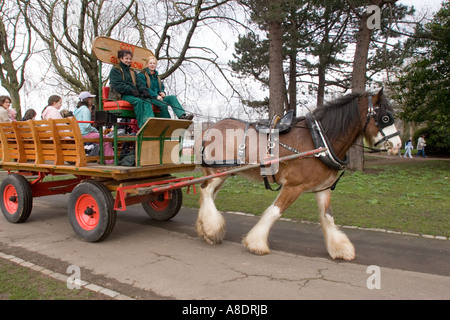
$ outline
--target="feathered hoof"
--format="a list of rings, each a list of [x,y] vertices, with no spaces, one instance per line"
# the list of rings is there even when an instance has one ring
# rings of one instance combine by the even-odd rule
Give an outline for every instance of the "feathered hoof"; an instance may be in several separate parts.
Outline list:
[[[246,236],[242,241],[243,245],[252,253],[256,255],[266,255],[270,253],[269,245],[265,242],[257,241],[250,241]]]
[[[333,249],[328,248],[329,255],[330,255],[332,259],[336,260],[337,259],[342,259],[346,261],[351,261],[355,259],[356,258],[354,246],[352,245],[350,241],[347,240],[346,242],[338,244],[336,244],[332,247]]]
[[[214,230],[206,230],[204,227],[203,223],[197,221],[196,226],[196,228],[198,236],[204,240],[209,244],[221,244],[225,236],[225,228],[223,227],[213,231]]]

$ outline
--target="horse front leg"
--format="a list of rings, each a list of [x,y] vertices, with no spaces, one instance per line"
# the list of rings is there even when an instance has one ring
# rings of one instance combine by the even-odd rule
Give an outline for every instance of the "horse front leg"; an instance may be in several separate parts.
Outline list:
[[[225,221],[221,213],[216,208],[214,201],[216,195],[226,179],[226,177],[219,178],[214,178],[202,184],[200,190],[200,206],[196,223],[197,234],[209,244],[216,244],[221,243],[224,238],[226,229],[225,226]]]
[[[244,238],[242,242],[250,252],[259,255],[269,254],[270,252],[268,241],[268,236],[271,228],[276,221],[280,218],[282,214],[298,197],[302,193],[302,188],[292,188],[284,186],[275,201],[265,210],[257,224],[254,226]]]
[[[355,251],[354,247],[346,235],[336,227],[331,208],[331,190],[329,189],[315,193],[319,209],[320,221],[324,237],[326,247],[329,254],[333,259],[343,259],[349,261],[355,259]]]

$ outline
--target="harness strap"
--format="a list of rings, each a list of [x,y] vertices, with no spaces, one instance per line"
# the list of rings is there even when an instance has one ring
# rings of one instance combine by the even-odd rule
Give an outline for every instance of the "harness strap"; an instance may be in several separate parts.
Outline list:
[[[343,175],[344,175],[345,171],[346,170],[342,171],[338,178],[337,179],[330,187],[326,187],[326,188],[316,191],[312,192],[315,193],[327,190],[328,189],[332,189],[330,190],[334,191],[338,183]]]
[[[250,123],[248,122],[247,121],[246,125],[242,142],[241,143],[239,146],[238,154],[238,158],[241,162],[241,164],[244,164],[245,162],[245,156],[246,144],[246,140],[248,132],[249,126],[250,128]]]
[[[380,132],[383,136],[383,138],[374,144],[374,148],[375,147],[379,144],[385,141],[389,141],[388,140],[393,137],[401,135],[400,134],[400,132],[398,131],[390,135],[386,136],[382,130],[380,130]]]
[[[275,191],[279,191],[282,187],[283,186],[279,184],[278,188],[274,189],[273,189],[268,180],[268,178],[266,172],[267,167],[261,162],[260,166],[261,170],[260,171],[263,178],[264,184],[266,189],[268,190]],[[278,184],[278,183],[275,178],[275,173],[272,171],[270,174],[271,177],[272,175],[273,182]],[[273,166],[270,167],[273,168]]]

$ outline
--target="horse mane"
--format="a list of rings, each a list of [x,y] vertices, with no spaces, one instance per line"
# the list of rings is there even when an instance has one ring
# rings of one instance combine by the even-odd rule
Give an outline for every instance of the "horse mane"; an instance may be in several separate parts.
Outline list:
[[[367,93],[351,93],[331,101],[326,102],[324,106],[316,109],[313,114],[316,119],[321,122],[324,131],[327,137],[331,140],[333,140],[341,136],[347,132],[352,123],[359,120],[360,114],[357,101]]]

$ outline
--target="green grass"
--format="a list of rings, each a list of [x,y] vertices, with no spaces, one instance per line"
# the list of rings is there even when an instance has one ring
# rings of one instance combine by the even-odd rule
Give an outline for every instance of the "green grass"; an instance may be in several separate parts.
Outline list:
[[[0,258],[0,300],[88,300],[96,297],[95,293],[86,289],[68,289],[66,283],[54,279],[37,272]]]
[[[336,224],[354,226],[365,228],[377,228],[397,231],[450,237],[450,161],[429,160],[425,161],[365,167],[376,173],[346,172],[332,193],[332,207]],[[216,197],[216,205],[219,210],[244,212],[259,215],[273,202],[278,193],[266,190],[261,182],[249,181],[240,177],[234,176],[227,179],[225,184]],[[318,210],[314,194],[302,194],[293,205],[286,210],[282,217],[305,221],[318,222]],[[199,195],[186,195],[183,200],[183,205],[187,207],[198,207]]]

